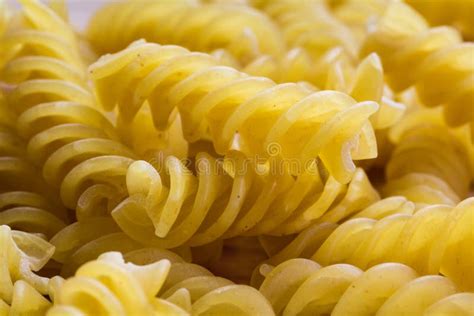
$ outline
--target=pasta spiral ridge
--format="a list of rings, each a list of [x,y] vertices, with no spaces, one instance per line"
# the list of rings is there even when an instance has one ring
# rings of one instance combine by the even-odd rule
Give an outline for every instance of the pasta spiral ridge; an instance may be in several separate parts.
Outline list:
[[[469,132],[467,128],[453,130],[447,126],[443,119],[441,111],[420,109],[414,111],[405,117],[405,119],[390,130],[389,135],[395,144],[394,148],[385,168],[387,182],[382,190],[382,194],[387,196],[396,195],[403,195],[421,207],[433,204],[445,204],[454,205],[469,196],[470,186],[474,173],[474,150],[469,140]]]
[[[28,160],[24,143],[14,130],[16,118],[9,110],[2,95],[0,95],[0,135],[0,175],[2,180],[0,186],[0,225],[8,225],[12,228],[42,234],[49,238],[64,227],[69,220],[67,212],[52,188],[46,184],[37,168]]]
[[[339,225],[337,222],[318,221],[296,235],[277,237],[262,235],[258,236],[261,245],[269,257],[259,264],[253,271],[250,283],[253,287],[258,287],[263,280],[260,273],[260,267],[265,264],[274,266],[293,258],[311,258]],[[374,220],[380,220],[386,217],[397,214],[404,215],[411,215],[415,213],[416,209],[415,204],[402,196],[393,196],[373,203],[366,207],[357,208],[357,212],[352,213],[349,220],[360,218],[366,218]]]
[[[119,252],[109,252],[103,254],[97,259],[84,264],[79,268],[74,276],[65,280],[55,290],[55,306],[49,310],[48,315],[69,315],[79,311],[93,314],[99,311],[107,315],[120,315],[129,313],[144,312],[148,314],[164,313],[168,315],[201,315],[207,312],[234,311],[238,310],[245,315],[273,315],[272,309],[264,297],[259,294],[257,290],[245,285],[234,285],[230,281],[214,276],[204,268],[193,264],[182,262],[178,259],[173,262],[165,258],[159,259],[162,255],[159,251],[153,258],[143,259],[138,251],[124,256],[133,262],[139,261],[140,266],[130,262],[126,264],[123,257]],[[248,298],[245,305],[235,305],[235,299],[240,296]],[[127,288],[123,288],[123,284],[127,284]],[[83,300],[76,300],[81,296]]]
[[[382,262],[398,262],[406,264],[412,267],[421,274],[436,274],[440,273],[451,279],[460,289],[472,291],[474,285],[474,281],[470,272],[474,264],[474,258],[471,249],[473,235],[471,226],[474,214],[474,198],[468,198],[453,208],[445,205],[434,205],[423,208],[412,215],[400,214],[391,215],[380,220],[364,218],[353,219],[343,223],[330,235],[316,252],[312,258],[324,265],[343,262],[353,264],[363,269]]]
[[[357,169],[352,181],[347,185],[341,184],[331,177],[324,183],[316,169],[301,175],[295,179],[287,174],[272,177],[259,175],[250,170],[233,175],[228,173],[217,159],[205,153],[201,153],[196,156],[195,175],[179,160],[173,156],[167,159],[164,167],[160,172],[152,165],[144,161],[137,161],[131,164],[127,172],[127,183],[128,197],[112,211],[112,216],[123,231],[136,241],[156,247],[173,248],[186,243],[192,246],[200,246],[218,239],[244,235],[253,236],[263,233],[281,235],[296,233],[304,229],[315,221],[331,221],[336,222],[371,204],[379,199],[378,193],[374,190],[362,169]],[[245,163],[245,159],[237,158],[233,162],[239,166]]]
[[[95,13],[88,26],[88,38],[96,49],[102,53],[113,53],[125,48],[132,42],[142,38],[148,41],[163,44],[179,45],[195,51],[228,55],[230,59],[243,66],[261,54],[276,56],[280,55],[284,49],[283,41],[277,28],[270,19],[260,12],[249,7],[229,4],[200,4],[196,1],[166,1],[144,2],[125,1],[107,5]]]
[[[389,85],[398,92],[414,85],[423,104],[430,107],[442,105],[444,109],[445,118],[449,125],[458,126],[469,123],[471,127],[472,138],[474,141],[474,108],[471,103],[474,98],[474,62],[472,58],[474,51],[474,44],[463,41],[458,31],[447,26],[430,28],[425,20],[416,11],[405,4],[397,2],[389,5],[382,16],[373,27],[373,31],[366,40],[361,50],[362,56],[376,51],[382,59],[387,76]]]
[[[269,159],[272,154],[297,161],[302,171],[311,159],[319,158],[332,176],[342,183],[348,183],[355,169],[354,160],[376,157],[376,147],[373,129],[368,118],[378,110],[378,103],[370,101],[357,103],[346,94],[334,91],[324,91],[313,93],[301,85],[291,83],[278,85],[265,78],[252,77],[228,67],[220,66],[212,56],[199,53],[192,53],[181,47],[152,44],[138,41],[120,53],[104,56],[89,68],[96,85],[98,97],[106,110],[113,110],[118,103],[119,120],[131,121],[147,100],[156,127],[161,130],[166,128],[174,109],[178,108],[182,118],[185,139],[192,143],[199,140],[212,141],[217,154],[226,155],[231,150],[242,152],[249,158]],[[122,93],[111,94],[109,89],[113,85]],[[277,154],[270,151],[274,143],[277,147]],[[247,134],[252,126],[252,135]],[[257,121],[260,128],[254,128]]]
[[[1,225],[0,228],[0,295],[0,311],[5,305],[12,305],[11,308],[17,309],[21,309],[21,305],[17,306],[24,299],[31,298],[32,302],[43,302],[45,299],[40,296],[48,293],[49,278],[37,275],[35,272],[39,271],[47,262],[53,254],[54,250],[54,246],[35,234],[19,231],[11,230],[9,226]]]
[[[121,197],[121,184],[115,180],[133,160],[134,154],[126,147],[119,142],[115,129],[108,119],[95,107],[95,99],[88,87],[84,65],[79,55],[76,40],[69,28],[57,15],[48,8],[34,1],[24,1],[25,16],[36,29],[25,29],[8,34],[2,43],[11,53],[2,72],[2,78],[14,86],[7,94],[7,102],[19,115],[17,128],[21,136],[28,140],[27,153],[39,165],[43,167],[43,174],[47,182],[59,190],[63,202],[69,209],[76,209],[78,219],[84,217],[104,200],[109,200],[112,208],[117,201],[112,201]]]
[[[461,0],[457,1],[454,7],[451,2],[447,0],[441,0],[434,2],[427,3],[427,2],[419,0],[407,0],[406,2],[420,13],[433,25],[451,25],[457,28],[462,33],[465,40],[470,41],[474,40],[474,2],[467,0]]]
[[[377,265],[365,271],[348,264],[338,264],[322,267],[317,263],[307,259],[298,258],[289,260],[273,268],[269,266],[263,283],[260,288],[260,292],[270,301],[277,315],[299,315],[303,314],[318,315],[328,314],[335,315],[357,314],[362,315],[400,315],[405,313],[415,315],[436,315],[449,305],[457,305],[452,311],[457,310],[460,315],[468,315],[474,300],[474,295],[468,292],[462,293],[449,278],[437,275],[419,276],[411,267],[398,263],[385,263]]]

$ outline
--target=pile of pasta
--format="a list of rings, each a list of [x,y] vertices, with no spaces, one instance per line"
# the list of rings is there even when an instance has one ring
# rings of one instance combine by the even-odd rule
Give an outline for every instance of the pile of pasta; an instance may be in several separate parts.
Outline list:
[[[473,1],[363,0],[126,0],[107,2],[92,15],[85,31],[72,28],[65,1],[18,0],[17,7],[0,0],[0,315],[361,315],[474,315],[474,44]]]

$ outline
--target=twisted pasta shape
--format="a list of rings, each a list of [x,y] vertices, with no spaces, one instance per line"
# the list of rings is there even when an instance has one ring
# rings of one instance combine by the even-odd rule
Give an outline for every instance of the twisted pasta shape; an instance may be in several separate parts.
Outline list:
[[[220,277],[216,277],[206,269],[198,265],[185,262],[180,257],[171,256],[172,260],[168,276],[161,289],[158,296],[169,301],[172,301],[181,306],[193,315],[207,314],[211,313],[228,315],[234,313],[245,315],[274,315],[271,306],[261,294],[253,288],[245,285],[237,285],[230,281]],[[169,258],[169,254],[160,250],[156,250],[151,257],[149,255],[145,260],[142,258],[143,250],[138,250],[126,254],[124,257],[133,262],[140,264],[145,264],[159,260]]]
[[[101,312],[107,315],[123,315],[130,313],[144,312],[148,314],[185,315],[202,315],[208,313],[226,313],[239,312],[244,315],[273,315],[271,307],[263,296],[256,290],[248,286],[240,285],[235,285],[225,279],[213,276],[210,272],[199,266],[181,261],[172,257],[174,262],[164,259],[168,254],[159,251],[144,259],[140,252],[135,251],[126,255],[131,261],[138,261],[141,265],[125,263],[121,253],[109,252],[101,255],[98,259],[84,264],[77,271],[74,277],[67,279],[55,289],[55,306],[48,311],[48,315],[68,315],[78,311],[90,314]],[[236,304],[236,300],[241,300],[245,298],[243,304]]]
[[[474,152],[469,140],[469,133],[466,129],[454,130],[447,127],[440,111],[420,110],[407,115],[404,120],[391,129],[390,136],[396,145],[386,166],[386,176],[387,182],[381,193],[387,196],[394,195],[404,195],[420,206],[435,204],[445,204],[454,205],[469,196],[470,185],[474,172]]]
[[[14,115],[7,108],[3,95],[0,95],[0,114],[2,118],[0,122],[0,176],[2,180],[0,186],[0,225],[8,225],[13,228],[43,234],[49,238],[64,227],[68,221],[68,215],[52,188],[46,184],[40,173],[28,159],[23,141],[16,134],[13,125],[16,119]]]
[[[267,54],[275,57],[283,52],[284,45],[277,27],[263,14],[249,7],[229,4],[200,4],[195,1],[183,0],[185,1],[124,1],[107,5],[94,14],[89,24],[87,33],[90,41],[97,50],[102,53],[117,52],[136,40],[143,38],[151,42],[179,45],[192,50],[210,53],[217,50],[216,54],[230,55],[229,59],[235,59],[238,64],[244,65],[260,54]]]
[[[188,141],[211,140],[217,153],[225,155],[232,149],[242,152],[248,157],[268,158],[272,155],[297,161],[301,167],[307,165],[310,160],[318,157],[333,176],[342,183],[348,183],[355,169],[352,159],[358,160],[376,156],[376,147],[372,127],[367,119],[379,109],[376,103],[370,101],[358,103],[345,94],[332,91],[313,93],[299,84],[287,84],[277,85],[267,79],[249,76],[228,67],[219,66],[216,60],[208,55],[190,52],[183,48],[174,46],[163,46],[137,41],[124,51],[103,57],[90,67],[90,72],[95,81],[98,97],[106,110],[111,110],[118,104],[119,120],[131,121],[147,100],[156,128],[164,130],[167,126],[174,108],[178,108],[183,121],[184,135]],[[111,86],[121,93],[110,93]],[[272,147],[277,147],[277,153],[272,152]]]
[[[330,177],[324,184],[316,168],[295,179],[287,174],[274,177],[261,176],[249,170],[231,176],[216,159],[205,153],[201,153],[196,156],[195,176],[175,157],[166,160],[165,169],[160,173],[150,164],[144,161],[137,161],[130,165],[127,174],[127,188],[129,196],[112,211],[112,216],[123,231],[133,239],[155,247],[174,248],[186,243],[192,246],[200,246],[218,239],[244,235],[252,236],[267,233],[280,235],[298,232],[317,220],[324,221],[338,221],[369,205],[380,198],[363,171],[359,168],[349,185],[342,185]],[[241,167],[245,160],[239,158],[236,163]],[[161,177],[169,173],[169,180]]]
[[[355,58],[357,54],[357,44],[349,29],[332,15],[324,1],[312,0],[293,1],[289,0],[275,0],[273,1],[258,1],[257,6],[275,20],[282,30],[284,40],[289,47],[301,47],[305,49],[311,57],[317,59],[323,56],[326,52],[332,48],[340,46],[351,58]]]
[[[155,297],[164,282],[170,266],[170,261],[164,260],[144,266],[139,266],[129,263],[125,263],[120,253],[107,253],[102,255],[96,260],[88,262],[79,268],[74,277],[69,278],[60,284],[54,293],[54,306],[48,311],[47,315],[75,315],[79,313],[83,314],[124,315],[136,313],[140,314],[153,315],[162,313],[170,315],[187,315],[181,308],[164,300]]]
[[[22,137],[29,140],[27,150],[30,157],[43,167],[43,174],[47,183],[58,188],[63,202],[69,209],[76,209],[78,219],[90,216],[93,212],[101,214],[108,212],[121,199],[123,183],[118,180],[135,156],[130,150],[119,142],[113,126],[107,118],[96,109],[94,97],[87,87],[83,64],[79,56],[76,39],[69,28],[53,11],[34,1],[24,1],[24,14],[35,30],[23,29],[7,35],[1,44],[6,50],[11,52],[2,73],[4,80],[14,85],[7,95],[8,104],[19,114],[17,129]],[[105,199],[109,205],[105,211],[101,204]]]
[[[421,315],[435,315],[451,305],[462,315],[468,315],[474,301],[473,293],[461,293],[449,278],[436,275],[418,276],[416,272],[408,266],[397,263],[386,263],[377,265],[365,271],[349,264],[338,264],[322,267],[314,261],[299,258],[286,261],[270,270],[266,275],[259,291],[270,301],[277,315],[299,315],[303,314],[314,315],[346,315],[350,314],[365,315],[400,315],[404,314]]]
[[[9,305],[0,299],[0,315],[24,315],[41,316],[46,314],[46,312],[51,305],[51,303],[34,288],[26,282],[22,280],[15,281],[13,288],[13,296],[12,300],[11,305]]]
[[[267,253],[269,258],[258,265],[253,271],[250,283],[255,287],[259,286],[263,280],[260,271],[263,264],[276,265],[293,258],[311,258],[321,246],[331,235],[338,226],[338,224],[319,221],[296,235],[276,238],[267,236],[259,236],[260,243]],[[405,197],[399,196],[394,196],[376,202],[365,208],[361,209],[352,215],[351,219],[360,218],[379,220],[389,216],[397,214],[402,215],[412,215],[415,211],[415,203],[408,201]]]
[[[457,126],[467,123],[471,124],[471,135],[474,136],[474,108],[471,103],[474,98],[474,86],[473,82],[474,64],[472,57],[474,53],[474,45],[470,43],[463,43],[459,33],[455,29],[448,27],[440,27],[430,28],[422,17],[406,4],[397,2],[389,5],[383,15],[375,25],[373,31],[364,43],[361,54],[365,55],[371,52],[377,52],[382,59],[390,86],[396,91],[401,91],[414,85],[423,104],[430,107],[443,105],[445,117],[448,123],[453,126]]]
[[[22,307],[21,303],[31,299],[31,303],[38,303],[37,307],[42,309],[45,304],[41,294],[48,294],[48,287],[49,279],[35,274],[35,272],[40,270],[51,257],[54,251],[54,246],[35,234],[12,230],[7,225],[0,225],[0,310],[7,305],[11,305],[14,310],[31,307],[37,308],[33,306],[26,306]]]
[[[467,0],[457,0],[454,7],[451,2],[446,0],[441,0],[432,2],[428,2],[419,0],[407,0],[406,2],[420,13],[429,21],[431,25],[451,25],[457,28],[462,34],[465,40],[470,41],[474,40],[474,2]]]
[[[386,217],[380,220],[361,218],[350,220],[340,225],[325,241],[317,251],[312,258],[324,265],[343,262],[353,264],[361,268],[366,268],[382,262],[399,262],[409,265],[422,274],[435,274],[440,273],[451,279],[460,289],[473,291],[474,281],[470,272],[474,265],[474,258],[471,247],[473,241],[472,226],[474,211],[474,199],[470,198],[463,201],[453,208],[448,206],[438,205],[429,206],[418,211],[412,215],[398,214]]]

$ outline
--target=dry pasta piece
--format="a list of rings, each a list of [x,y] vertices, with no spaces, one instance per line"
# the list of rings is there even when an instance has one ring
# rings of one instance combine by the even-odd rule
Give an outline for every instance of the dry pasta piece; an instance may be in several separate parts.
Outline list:
[[[445,204],[454,205],[469,196],[470,184],[474,174],[474,149],[469,140],[469,132],[467,128],[463,128],[454,130],[449,128],[443,120],[441,110],[427,110],[423,109],[413,111],[394,127],[390,130],[389,135],[395,144],[394,148],[385,168],[387,182],[382,189],[382,194],[387,196],[396,195],[404,195],[420,207],[433,204]]]
[[[25,143],[16,133],[14,126],[16,118],[9,110],[2,95],[0,95],[0,175],[1,179],[0,188],[0,225],[7,225],[15,229],[42,234],[49,238],[64,227],[69,220],[67,212],[52,187],[47,185],[38,169],[28,160]]]
[[[343,262],[353,264],[364,269],[382,262],[398,262],[406,264],[412,267],[421,274],[435,274],[440,273],[450,278],[460,289],[472,291],[474,284],[471,272],[474,262],[474,256],[471,247],[473,241],[472,226],[474,211],[474,199],[470,198],[463,201],[453,208],[445,205],[434,205],[423,208],[412,215],[402,214],[391,215],[380,220],[375,220],[367,218],[357,218],[345,222],[332,232],[316,252],[312,258],[324,265]]]
[[[472,56],[474,52],[474,44],[467,42],[463,42],[459,32],[451,27],[445,26],[430,28],[424,18],[407,5],[400,2],[394,2],[388,6],[383,15],[374,26],[374,30],[366,40],[361,52],[362,56],[376,51],[382,59],[390,86],[398,93],[414,85],[423,104],[430,107],[443,105],[445,118],[449,125],[458,126],[470,122],[472,139],[474,140],[474,108],[471,103],[474,98],[474,60]]]
[[[121,315],[140,312],[149,314],[184,315],[201,315],[211,313],[238,313],[244,315],[273,315],[272,308],[266,300],[256,289],[243,285],[236,285],[225,279],[214,276],[207,270],[197,265],[176,260],[172,262],[166,258],[168,254],[158,251],[152,256],[142,257],[143,252],[134,251],[126,255],[127,259],[133,262],[138,261],[140,265],[125,262],[121,254],[117,252],[110,252],[102,254],[98,259],[87,262],[79,268],[74,276],[63,281],[55,289],[54,298],[54,307],[48,311],[48,315],[73,315],[78,312],[92,314],[101,312],[106,315]]]
[[[260,54],[267,54],[273,56],[280,55],[285,47],[279,31],[269,18],[260,12],[249,7],[229,4],[201,4],[195,1],[123,1],[106,5],[95,13],[89,22],[87,33],[89,39],[95,48],[102,53],[109,53],[116,52],[124,48],[134,41],[143,38],[151,42],[179,45],[192,50],[210,53],[214,51],[216,55],[224,54],[223,59],[228,59],[237,64],[244,65]]]
[[[386,263],[377,265],[365,271],[348,264],[338,264],[322,267],[314,261],[299,258],[286,261],[275,267],[269,266],[263,283],[260,288],[260,292],[270,301],[277,315],[322,315],[326,314],[337,315],[355,314],[360,315],[399,315],[406,314],[421,315],[429,311],[433,314],[451,306],[453,311],[457,308],[461,315],[469,315],[469,310],[473,303],[472,293],[461,293],[449,278],[436,275],[418,276],[413,269],[405,265],[397,263]]]
[[[54,246],[35,234],[12,230],[7,225],[0,225],[0,302],[9,305],[15,310],[23,309],[27,312],[29,307],[33,309],[38,308],[43,309],[47,300],[41,299],[43,295],[48,294],[48,288],[49,278],[38,275],[35,272],[39,271],[53,255],[54,250]],[[31,304],[21,305],[31,299]]]
[[[224,155],[233,150],[242,152],[249,158],[268,159],[276,156],[296,161],[301,168],[317,156],[338,182],[347,183],[356,169],[353,160],[372,158],[376,155],[376,145],[372,126],[367,119],[378,110],[377,102],[367,101],[358,103],[344,93],[332,91],[323,91],[315,93],[301,85],[291,83],[278,85],[265,78],[252,77],[228,67],[219,66],[217,60],[208,55],[190,52],[179,46],[164,46],[138,41],[119,53],[105,56],[90,67],[90,72],[95,81],[98,97],[106,110],[113,110],[117,104],[120,120],[132,120],[141,107],[148,104],[156,129],[167,129],[173,109],[177,108],[181,115],[185,137],[189,142],[211,141],[217,153]],[[110,93],[112,86],[121,93]]]
[[[24,1],[22,12],[27,24],[6,34],[0,45],[9,53],[2,71],[2,78],[13,85],[11,90],[7,91],[7,104],[19,114],[17,127],[22,137],[28,140],[27,151],[29,156],[40,165],[47,183],[58,188],[63,202],[69,209],[76,209],[78,201],[77,214],[79,219],[96,214],[105,214],[117,204],[121,197],[121,184],[115,181],[121,170],[125,171],[135,155],[125,146],[120,143],[114,127],[111,123],[95,106],[95,99],[88,87],[84,65],[80,57],[77,39],[68,25],[50,9],[35,1]],[[87,188],[82,184],[89,181]],[[102,203],[105,199],[109,203]]]
[[[274,176],[262,176],[244,168],[232,176],[221,164],[218,160],[205,153],[201,153],[196,156],[195,175],[177,158],[169,156],[160,172],[152,165],[144,161],[137,161],[131,164],[127,172],[127,183],[128,197],[112,211],[112,216],[123,231],[133,239],[155,247],[174,248],[186,243],[192,246],[201,246],[221,238],[228,238],[243,235],[255,236],[263,233],[276,234],[289,234],[300,232],[316,220],[337,222],[368,206],[379,199],[378,193],[374,190],[363,170],[358,169],[352,181],[346,186],[330,178],[324,184],[317,169],[312,169],[296,179],[286,173]],[[238,165],[246,160],[235,157]]]

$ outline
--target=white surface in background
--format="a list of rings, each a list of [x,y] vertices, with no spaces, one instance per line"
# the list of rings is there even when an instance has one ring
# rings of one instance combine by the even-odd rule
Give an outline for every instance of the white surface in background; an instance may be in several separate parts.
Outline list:
[[[69,17],[70,22],[76,29],[81,31],[84,30],[87,25],[88,21],[90,17],[95,11],[106,3],[115,2],[111,0],[66,0],[67,5],[68,9]],[[10,6],[16,8],[20,8],[19,2],[15,0],[7,0],[6,3]],[[41,0],[41,2],[48,3],[48,1]]]

